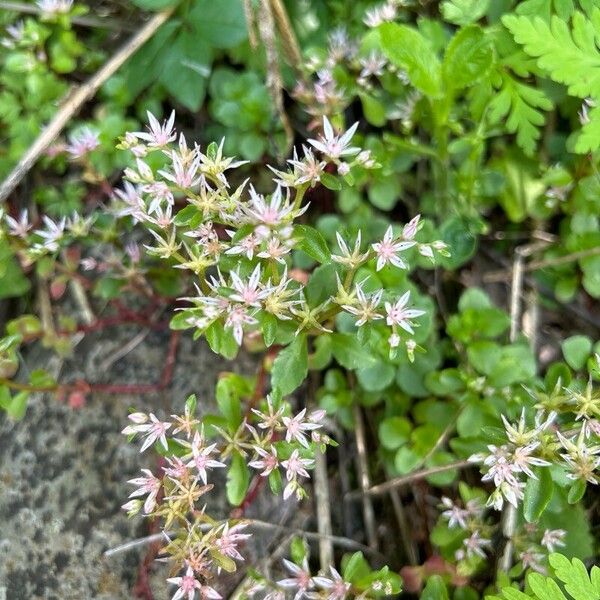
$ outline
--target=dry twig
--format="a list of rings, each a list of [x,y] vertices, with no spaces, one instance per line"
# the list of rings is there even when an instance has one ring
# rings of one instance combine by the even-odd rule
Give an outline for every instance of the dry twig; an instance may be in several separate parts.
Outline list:
[[[384,495],[393,489],[428,477],[436,474],[445,472],[456,469],[460,469],[473,465],[469,461],[465,460],[421,470],[387,481],[364,490],[358,490],[351,492],[348,496],[349,499],[357,499],[366,496],[374,497]]]
[[[261,0],[259,5],[258,20],[258,28],[261,39],[265,47],[267,63],[267,71],[266,84],[274,104],[278,116],[284,129],[286,136],[286,145],[290,148],[293,142],[293,131],[283,105],[283,84],[280,69],[277,47],[277,41],[275,33],[275,23],[270,0]]]
[[[315,458],[314,484],[318,531],[322,536],[319,541],[319,552],[321,569],[326,570],[333,562],[333,545],[330,538],[332,532],[332,528],[330,506],[330,499],[327,474],[327,463],[325,454],[317,450]]]
[[[358,550],[375,555],[379,558],[382,558],[381,554],[366,546],[349,538],[333,535],[324,535],[317,532],[309,531],[299,528],[291,528],[285,525],[280,525],[257,519],[242,519],[241,521],[246,524],[251,528],[258,529],[266,529],[276,531],[281,531],[291,535],[295,535],[303,537],[309,540],[319,541],[322,537],[330,540],[333,544],[351,550]],[[166,539],[165,536],[172,537],[176,532],[167,532],[154,534],[130,541],[105,551],[103,556],[107,557],[133,549],[137,547],[155,542],[161,539]],[[203,532],[212,529],[215,525],[207,524],[203,524],[199,527]]]
[[[369,547],[377,549],[377,538],[373,505],[368,493],[370,486],[370,479],[368,471],[368,466],[366,450],[364,424],[359,405],[355,404],[354,409],[355,432],[357,451],[357,468],[359,476],[359,480],[362,492],[363,513],[368,543]]]

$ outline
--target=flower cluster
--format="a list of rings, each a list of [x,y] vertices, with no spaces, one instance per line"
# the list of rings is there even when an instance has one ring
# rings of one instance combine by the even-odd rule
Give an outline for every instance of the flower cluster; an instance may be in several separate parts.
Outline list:
[[[287,403],[268,397],[262,410],[252,409],[247,420],[243,419],[235,429],[213,425],[207,426],[195,416],[196,399],[192,396],[187,400],[184,415],[172,415],[170,420],[162,421],[153,413],[136,412],[129,415],[130,424],[122,430],[124,435],[142,438],[140,453],[156,444],[165,456],[161,472],[157,474],[142,468],[142,475],[128,481],[134,487],[129,500],[123,507],[131,516],[141,512],[146,516],[158,517],[162,522],[166,541],[164,552],[172,558],[176,570],[185,570],[185,575],[168,579],[179,588],[173,598],[192,597],[197,589],[204,598],[221,598],[210,582],[221,569],[235,571],[235,561],[244,560],[238,546],[251,535],[243,531],[249,525],[243,521],[215,521],[207,512],[204,495],[214,488],[212,471],[229,467],[229,478],[235,478],[250,468],[258,471],[258,477],[268,478],[272,489],[282,488],[280,469],[284,472],[285,486],[283,493],[284,500],[294,494],[298,500],[306,495],[303,482],[309,478],[308,469],[313,467],[315,449],[333,442],[321,431],[324,411],[318,410],[308,412],[304,409],[295,415],[290,415]]]
[[[192,306],[181,311],[177,321],[180,328],[195,327],[211,340],[222,335],[231,336],[237,345],[241,345],[246,335],[254,336],[260,330],[265,338],[273,326],[291,325],[297,334],[304,330],[310,334],[330,331],[333,318],[342,311],[357,316],[357,327],[385,318],[390,346],[394,352],[401,342],[400,331],[413,336],[413,320],[422,315],[424,311],[409,307],[409,293],[389,298],[383,289],[371,295],[364,291],[363,282],[355,281],[357,269],[370,263],[379,271],[385,267],[408,268],[406,252],[414,247],[424,257],[433,258],[435,252],[446,253],[445,243],[438,241],[427,245],[415,240],[421,220],[417,216],[398,233],[390,226],[381,240],[363,248],[361,231],[358,231],[351,250],[341,233],[337,237],[340,253],[331,255],[321,235],[311,228],[294,224],[309,207],[304,201],[306,192],[326,178],[332,178],[331,167],[351,183],[352,171],[377,167],[369,152],[351,144],[358,124],[339,134],[327,118],[323,118],[323,135],[307,141],[312,148],[304,146],[302,158],[295,152],[286,171],[271,168],[275,175],[275,189],[269,194],[262,194],[244,180],[234,189],[229,172],[245,163],[223,155],[223,145],[210,144],[205,153],[196,145],[192,149],[183,134],[176,136],[173,113],[163,124],[151,115],[148,132],[127,133],[121,146],[130,149],[136,158],[136,168],[127,169],[125,174],[129,182],[115,195],[115,211],[121,216],[129,216],[147,227],[155,243],[145,245],[150,255],[174,261],[177,268],[186,270],[198,277],[197,294],[185,298]],[[337,264],[338,294],[315,306],[308,297],[306,277],[293,269],[292,252],[296,247],[321,261]],[[161,153],[164,167],[155,169],[150,166],[149,154]]]
[[[249,586],[247,593],[249,598],[260,598],[266,600],[284,600],[294,593],[293,598],[298,599],[304,598],[314,600],[348,600],[352,598],[358,600],[364,600],[396,594],[400,591],[398,578],[390,574],[387,568],[371,573],[369,577],[362,577],[363,581],[358,584],[346,571],[339,572],[333,565],[327,571],[314,574],[310,568],[308,557],[305,553],[302,557],[298,556],[293,560],[283,559],[283,565],[288,575],[282,579],[271,581],[262,577]],[[360,558],[367,570],[368,568],[361,555],[357,552],[352,558]]]
[[[440,517],[450,530],[457,529],[464,532],[461,547],[455,551],[455,560],[460,561],[469,561],[478,557],[487,560],[486,552],[492,551],[492,539],[498,527],[487,522],[486,517],[486,508],[476,495],[464,502],[464,507],[445,496],[441,498],[440,506],[442,510]],[[528,523],[515,539],[516,553],[524,569],[531,569],[545,574],[546,569],[547,555],[566,545],[564,541],[566,533],[563,529],[540,529],[535,523]]]
[[[21,240],[21,250],[26,262],[32,262],[43,255],[56,252],[62,247],[75,239],[88,236],[95,217],[82,217],[75,211],[70,218],[64,217],[56,221],[46,215],[42,216],[42,227],[35,229],[30,220],[28,211],[24,208],[19,215],[11,216],[0,211],[0,222],[4,221],[7,234],[16,240]]]
[[[600,467],[600,429],[598,420],[600,400],[590,378],[584,387],[579,384],[569,387],[561,387],[560,379],[550,394],[534,391],[529,392],[538,402],[533,427],[527,427],[527,410],[523,408],[517,424],[512,424],[502,415],[507,443],[497,446],[488,444],[488,453],[476,454],[470,457],[471,462],[483,463],[485,470],[482,481],[492,481],[496,487],[487,504],[501,510],[505,500],[516,507],[523,498],[527,478],[537,479],[535,468],[557,465],[563,469],[567,477],[581,487],[582,493],[587,483],[597,486],[600,482],[598,471]],[[575,415],[574,420],[568,420],[569,413]],[[558,418],[562,412],[564,418]]]
[[[481,481],[493,481],[496,488],[488,500],[488,505],[501,511],[505,500],[516,507],[524,494],[525,483],[522,479],[521,475],[528,477],[538,478],[531,467],[548,467],[551,463],[537,455],[541,449],[546,448],[542,444],[546,430],[550,427],[556,417],[556,413],[551,413],[548,417],[542,420],[541,414],[537,414],[535,425],[531,430],[526,427],[526,413],[524,408],[517,425],[512,425],[502,414],[502,420],[504,424],[508,443],[500,446],[488,445],[489,453],[472,455],[469,460],[473,462],[481,462],[487,470]]]

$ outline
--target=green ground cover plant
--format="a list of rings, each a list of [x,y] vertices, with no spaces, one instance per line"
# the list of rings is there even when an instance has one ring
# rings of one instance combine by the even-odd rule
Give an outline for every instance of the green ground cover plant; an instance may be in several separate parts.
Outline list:
[[[66,0],[42,0],[30,11],[18,6],[0,16],[5,32],[0,50],[0,125],[3,131],[0,175],[19,184],[0,188],[0,321],[0,404],[7,419],[27,419],[28,401],[65,401],[78,410],[93,393],[128,394],[137,398],[122,433],[158,459],[156,470],[144,468],[123,508],[132,516],[156,523],[164,535],[159,556],[170,564],[173,598],[224,598],[224,572],[244,575],[235,597],[277,599],[415,597],[425,600],[600,599],[597,522],[600,455],[600,171],[600,3],[595,0],[462,0],[428,1],[255,0],[136,0],[131,4],[111,3],[108,17]],[[27,371],[21,358],[35,345],[68,357],[81,335],[124,324],[160,329],[167,318],[166,363],[159,383],[106,384],[55,377],[43,366]],[[267,572],[245,560],[244,546],[260,522],[245,515],[257,494],[272,493],[283,502],[317,506],[310,531],[296,532],[279,572]],[[189,335],[229,362],[251,354],[256,374],[221,373],[211,403],[195,395],[170,400],[169,410],[146,395],[170,389],[178,336]],[[25,170],[20,162],[46,124],[66,109],[72,89],[94,74],[131,35],[130,20],[157,25],[99,89]],[[211,507],[216,494],[227,496],[233,516],[223,520]]]

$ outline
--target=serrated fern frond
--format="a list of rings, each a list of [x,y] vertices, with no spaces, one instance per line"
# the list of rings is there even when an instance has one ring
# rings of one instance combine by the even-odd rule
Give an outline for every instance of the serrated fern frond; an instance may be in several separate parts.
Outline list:
[[[534,153],[537,141],[541,135],[540,128],[544,123],[545,119],[542,110],[547,111],[552,109],[552,103],[543,91],[518,81],[506,72],[501,72],[494,86],[498,89],[498,93],[490,101],[488,115],[491,123],[499,123],[502,119],[506,119],[505,127],[510,133],[516,133],[516,142],[526,154],[530,155]]]
[[[527,579],[528,593],[522,592],[512,586],[503,589],[500,596],[486,596],[486,600],[598,600],[600,596],[600,568],[593,566],[589,574],[582,562],[576,558],[570,560],[558,553],[550,554],[549,561],[555,573],[555,578],[545,577],[537,573],[530,574]],[[561,583],[570,596],[566,597],[557,581]]]
[[[549,23],[540,17],[531,17],[507,15],[501,20],[513,35],[516,42],[522,45],[526,53],[533,57],[537,58],[538,66],[546,72],[554,81],[567,85],[569,94],[581,98],[590,96],[600,98],[600,51],[598,47],[600,40],[600,9],[594,8],[589,20],[582,12],[574,12],[570,26],[556,15],[552,17]]]

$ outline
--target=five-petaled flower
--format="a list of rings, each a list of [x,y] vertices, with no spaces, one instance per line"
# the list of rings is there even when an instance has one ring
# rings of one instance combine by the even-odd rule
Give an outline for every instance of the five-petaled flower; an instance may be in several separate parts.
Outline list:
[[[399,268],[406,269],[407,265],[398,255],[398,253],[407,250],[417,243],[411,239],[396,241],[394,236],[391,224],[387,229],[382,240],[371,245],[377,257],[377,271],[381,270],[385,265],[389,263]]]

